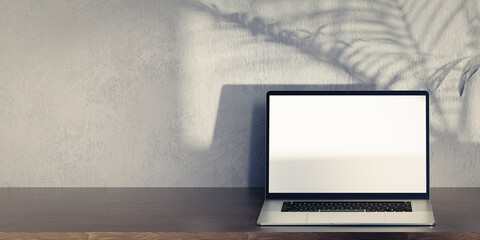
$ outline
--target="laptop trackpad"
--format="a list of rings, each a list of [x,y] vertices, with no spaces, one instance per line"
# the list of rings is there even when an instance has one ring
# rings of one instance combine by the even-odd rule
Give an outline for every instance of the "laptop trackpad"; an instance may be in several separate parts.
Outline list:
[[[307,223],[322,223],[343,224],[386,224],[386,216],[384,212],[309,212],[308,214]]]

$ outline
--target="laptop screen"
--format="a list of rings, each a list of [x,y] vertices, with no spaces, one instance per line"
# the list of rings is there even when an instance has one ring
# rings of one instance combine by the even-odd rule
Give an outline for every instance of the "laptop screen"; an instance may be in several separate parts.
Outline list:
[[[419,193],[427,193],[428,133],[428,93],[419,91],[380,91],[376,92],[268,92],[267,97],[267,155],[268,159],[267,170],[268,193]]]

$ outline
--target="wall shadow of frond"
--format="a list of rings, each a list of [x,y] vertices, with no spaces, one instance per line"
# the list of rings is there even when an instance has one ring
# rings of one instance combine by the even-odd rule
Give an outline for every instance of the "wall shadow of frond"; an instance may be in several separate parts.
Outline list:
[[[429,52],[438,44],[438,40],[450,25],[452,19],[458,16],[460,11],[466,7],[465,1],[460,2],[456,8],[448,14],[448,18],[442,19],[439,13],[442,4],[433,4],[423,1],[417,1],[404,4],[398,1],[387,2],[383,1],[370,1],[364,6],[348,6],[349,1],[342,2],[337,6],[330,9],[292,14],[280,21],[276,21],[246,12],[225,13],[215,4],[208,5],[198,1],[194,1],[189,4],[195,9],[208,13],[219,21],[229,22],[239,28],[249,30],[252,35],[261,36],[268,42],[294,47],[298,52],[310,56],[317,61],[342,70],[358,83],[369,84],[374,84],[380,89],[393,89],[397,88],[424,89],[432,93],[432,104],[438,104],[439,100],[434,93],[443,83],[452,71],[459,70],[460,65],[466,62],[465,57],[459,58],[447,59],[434,66],[428,65],[429,60],[439,58]],[[431,21],[436,21],[435,25],[440,27],[423,26],[424,30],[417,35],[413,33],[412,27],[422,14],[427,16]],[[312,21],[311,27],[296,28],[295,24],[304,21]],[[458,84],[462,87],[472,74],[467,74]],[[426,38],[433,38],[430,44],[424,48]],[[463,72],[474,72],[475,67],[470,67]],[[412,76],[417,78],[414,85],[410,83]]]
[[[469,33],[469,47],[478,52],[480,29],[480,18],[478,13],[473,10],[474,1],[462,0],[454,3],[454,7],[442,12],[446,3],[438,3],[430,1],[355,1],[356,5],[348,1],[338,1],[336,6],[326,9],[310,9],[306,12],[295,12],[276,18],[269,18],[256,11],[241,10],[232,12],[224,11],[216,4],[206,4],[199,1],[192,1],[188,4],[194,9],[207,13],[219,22],[229,23],[236,28],[249,31],[251,35],[260,38],[269,43],[284,45],[310,57],[319,63],[341,70],[348,74],[353,81],[359,84],[373,84],[378,89],[421,89],[430,91],[432,112],[441,124],[431,125],[431,133],[434,139],[443,139],[448,136],[452,145],[465,149],[459,139],[457,130],[445,127],[449,121],[447,115],[451,112],[458,112],[461,118],[465,117],[458,104],[445,107],[445,103],[453,102],[461,96],[466,85],[479,68],[477,53],[470,55],[455,55],[447,56],[437,53],[440,43],[451,28],[455,27],[452,22],[462,16],[464,11],[468,11]],[[441,89],[451,85],[452,81],[457,83],[458,88],[449,88],[447,96],[436,93]],[[282,1],[267,2],[275,5]]]

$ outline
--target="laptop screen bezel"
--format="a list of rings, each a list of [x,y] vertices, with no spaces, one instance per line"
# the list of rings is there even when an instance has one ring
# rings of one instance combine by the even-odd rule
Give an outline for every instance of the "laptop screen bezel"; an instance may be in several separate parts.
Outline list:
[[[266,95],[266,131],[265,136],[266,140],[265,149],[266,154],[265,167],[266,176],[265,181],[265,199],[335,199],[386,199],[429,199],[430,190],[429,187],[429,119],[429,93],[426,91],[269,91]],[[382,95],[386,96],[391,95],[396,95],[400,96],[407,95],[425,96],[426,108],[426,193],[276,193],[270,193],[269,188],[269,133],[270,111],[270,96],[278,96],[280,95],[373,95],[371,96]]]

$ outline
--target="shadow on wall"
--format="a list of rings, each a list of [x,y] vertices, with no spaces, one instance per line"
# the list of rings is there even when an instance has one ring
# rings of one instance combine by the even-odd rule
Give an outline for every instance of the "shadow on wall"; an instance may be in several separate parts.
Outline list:
[[[248,178],[248,186],[255,187],[259,187],[264,186],[265,170],[265,111],[266,93],[271,90],[375,90],[376,86],[365,84],[341,85],[267,85],[226,85],[222,87],[220,102],[211,149],[210,152],[222,152],[227,155],[218,159],[218,161],[224,161],[225,158],[235,160],[229,163],[232,168],[230,173],[234,176]],[[238,171],[243,171],[248,170],[247,176],[241,176]]]
[[[376,86],[371,84],[331,85],[245,85],[224,85],[222,89],[211,149],[201,154],[201,158],[209,163],[198,167],[201,169],[207,167],[215,169],[215,184],[239,184],[251,187],[263,187],[265,179],[265,111],[266,93],[271,90],[377,90]],[[478,161],[459,161],[460,157],[468,159],[475,159],[478,147],[478,143],[458,141],[456,135],[446,132],[437,132],[437,140],[431,143],[431,159],[435,159],[431,163],[432,178],[434,183],[448,186],[452,184],[463,185],[475,180],[475,174],[462,171],[467,168],[476,168]],[[204,174],[208,174],[209,169],[205,169]],[[445,170],[444,166],[452,166]],[[245,179],[249,180],[245,184]]]
[[[477,1],[463,0],[447,2],[417,1],[408,2],[400,1],[337,1],[322,3],[311,1],[294,2],[297,8],[292,8],[292,2],[286,1],[247,2],[248,8],[239,8],[237,12],[232,10],[232,6],[225,6],[219,3],[203,3],[207,1],[191,1],[190,7],[208,13],[219,22],[233,23],[240,29],[249,30],[253,36],[262,36],[266,42],[289,46],[298,51],[311,57],[316,61],[347,72],[354,82],[365,84],[375,84],[378,89],[417,89],[428,90],[431,94],[431,101],[434,106],[432,113],[444,124],[462,114],[459,98],[480,65],[479,49],[480,19]],[[271,14],[274,9],[280,10],[278,14]],[[459,25],[462,30],[456,29]],[[458,126],[458,121],[453,124]]]
[[[465,0],[445,2],[419,1],[374,1],[335,1],[323,4],[312,1],[266,1],[250,2],[246,8],[210,4],[205,1],[190,1],[192,8],[210,14],[216,21],[231,23],[234,27],[245,30],[268,43],[289,46],[293,50],[309,56],[316,62],[345,71],[353,81],[370,89],[419,89],[430,91],[432,151],[432,184],[439,186],[478,184],[478,178],[472,170],[480,164],[475,155],[479,152],[478,144],[471,139],[480,139],[478,135],[463,141],[460,130],[469,110],[464,107],[478,106],[478,102],[464,104],[465,99],[460,97],[478,69],[478,35],[480,30],[478,7],[475,1]],[[330,85],[225,85],[222,90],[211,149],[201,154],[216,171],[211,175],[220,176],[215,181],[244,185],[243,179],[248,178],[248,186],[262,186],[264,169],[257,159],[264,159],[264,104],[264,95],[270,89],[340,90],[342,86]],[[465,27],[465,34],[458,30],[457,26]],[[466,38],[460,47],[456,40]],[[248,169],[248,176],[243,175],[244,169]],[[364,87],[358,86],[352,88],[359,89]],[[304,7],[309,4],[314,7]],[[225,176],[231,180],[225,181]]]
[[[317,61],[345,71],[358,82],[376,84],[379,89],[400,88],[420,88],[432,91],[438,89],[452,71],[457,70],[464,64],[463,74],[477,68],[479,64],[468,64],[478,52],[479,43],[476,36],[480,33],[480,15],[476,12],[477,2],[468,0],[453,1],[446,4],[442,2],[422,1],[407,2],[399,1],[341,1],[330,3],[316,3],[312,1],[301,1],[293,3],[299,7],[286,10],[284,8],[292,7],[288,1],[278,1],[250,2],[248,11],[243,9],[233,13],[215,4],[206,4],[201,1],[192,1],[191,6],[196,9],[208,13],[217,20],[236,24],[238,28],[249,30],[253,35],[263,36],[265,41],[294,47],[298,51],[312,57]],[[458,49],[445,53],[445,47],[440,44],[452,34],[460,34],[454,30],[452,22],[461,16],[465,10],[467,12],[468,34],[467,48],[471,48],[473,52],[459,57]],[[466,81],[460,80],[457,84],[461,96]],[[273,17],[270,12],[274,9],[281,9],[280,13]],[[414,75],[415,81],[410,81]],[[312,8],[305,9],[305,5]],[[470,79],[469,74],[465,80]]]

